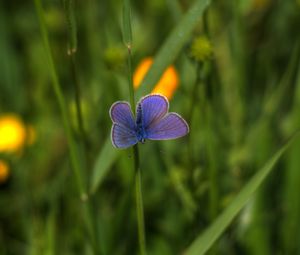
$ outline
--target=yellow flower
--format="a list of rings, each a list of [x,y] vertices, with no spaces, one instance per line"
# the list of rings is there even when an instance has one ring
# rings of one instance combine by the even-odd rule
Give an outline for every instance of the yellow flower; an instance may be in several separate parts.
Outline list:
[[[190,55],[197,61],[202,62],[207,60],[211,58],[213,54],[213,48],[211,43],[209,39],[205,36],[199,36],[193,40],[190,51]]]
[[[153,94],[157,93],[161,94],[165,96],[170,100],[172,97],[178,86],[179,82],[179,80],[177,72],[174,66],[172,65],[167,68],[158,82],[154,87],[154,88],[151,93]],[[143,59],[136,69],[134,73],[133,78],[134,88],[137,89],[140,85],[153,62],[153,58],[149,57],[144,59]]]
[[[24,146],[26,139],[26,128],[24,124],[19,117],[13,114],[8,114],[0,117],[0,152],[14,152],[18,151]]]
[[[5,161],[1,160],[0,161],[0,184],[5,182],[8,178],[10,173],[10,170],[8,165]]]

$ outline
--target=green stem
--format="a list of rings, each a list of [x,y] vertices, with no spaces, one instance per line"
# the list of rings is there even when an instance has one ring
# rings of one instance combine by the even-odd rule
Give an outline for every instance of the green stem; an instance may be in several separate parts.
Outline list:
[[[44,16],[44,12],[40,0],[34,0],[35,6],[39,21],[41,33],[45,48],[50,71],[52,79],[52,83],[53,87],[58,103],[60,109],[64,127],[66,134],[69,149],[71,165],[76,179],[76,186],[81,199],[83,202],[83,209],[86,226],[89,232],[91,240],[92,245],[94,250],[94,254],[100,254],[98,249],[96,232],[95,231],[96,225],[92,216],[91,205],[86,190],[85,183],[83,178],[81,166],[78,160],[78,154],[74,138],[71,130],[71,126],[69,117],[67,111],[66,105],[66,101],[62,92],[57,73],[53,59],[51,50],[49,42],[48,33],[45,23]]]
[[[189,111],[188,113],[187,120],[190,126],[191,127],[192,127],[192,123],[195,107],[196,109],[197,104],[199,101],[201,102],[199,98],[199,89],[201,85],[202,79],[202,64],[198,63],[196,67],[196,77],[191,93],[191,103],[189,107]],[[191,171],[189,172],[191,173],[193,172],[193,168],[195,164],[194,155],[194,149],[192,141],[193,139],[191,132],[188,137],[188,149],[189,161],[188,165]]]
[[[139,157],[138,145],[136,144],[133,148],[133,155],[135,174],[136,198],[136,204],[138,227],[138,232],[140,251],[141,255],[146,255],[146,245],[145,236],[144,217],[143,205],[142,192],[142,187],[140,166]],[[132,73],[132,65],[131,56],[132,42],[131,21],[130,4],[130,0],[124,0],[123,11],[123,39],[128,51],[128,83],[130,100],[131,108],[135,115],[135,99],[133,82]]]
[[[202,70],[203,64],[201,63],[197,63],[196,70],[196,77],[195,81],[193,85],[191,98],[192,98],[188,115],[188,117],[187,119],[191,126],[191,124],[192,120],[194,111],[195,108],[199,99],[198,90],[200,86],[202,81],[203,81],[203,74]]]
[[[73,83],[73,87],[75,94],[75,98],[76,116],[81,144],[83,146],[84,160],[84,169],[88,169],[88,164],[87,166],[88,158],[87,141],[86,134],[84,129],[84,125],[82,112],[81,101],[81,93],[80,84],[77,73],[76,62],[77,44],[77,40],[75,12],[74,2],[71,0],[65,0],[65,11],[68,24],[69,36],[69,44],[68,55],[70,59],[70,64],[71,72]],[[89,201],[83,205],[87,227],[90,234],[92,247],[93,245],[94,254],[98,254],[100,253],[97,240],[99,240],[97,225],[97,221],[95,217],[94,210],[94,205],[93,200],[89,199]]]
[[[142,192],[141,173],[140,168],[139,155],[138,144],[136,144],[133,148],[133,155],[135,174],[136,199],[137,220],[138,226],[138,232],[140,251],[141,255],[146,255],[146,241],[145,237],[144,216],[143,203]],[[132,110],[134,111],[135,107],[135,99],[133,83],[132,74],[131,51],[131,44],[127,44],[128,54],[128,80],[129,88],[130,102]]]
[[[146,242],[145,235],[144,216],[143,203],[142,192],[141,171],[140,172],[139,155],[138,147],[136,144],[133,148],[134,156],[135,180],[136,196],[136,205],[138,224],[138,232],[140,251],[141,255],[146,255]]]
[[[71,70],[73,78],[74,89],[75,93],[75,99],[76,113],[78,126],[81,139],[82,140],[85,145],[86,143],[86,138],[85,133],[83,119],[82,114],[81,99],[80,101],[81,96],[81,92],[79,83],[77,75],[76,69],[75,52],[71,52],[69,51],[70,60],[71,64]]]
[[[218,205],[217,172],[217,168],[215,160],[215,155],[216,155],[213,136],[213,131],[214,129],[212,125],[212,115],[213,117],[211,106],[209,102],[205,102],[205,115],[206,113],[205,120],[206,125],[207,147],[207,153],[209,165],[209,202],[209,209],[210,219],[212,222],[215,218],[217,214],[218,209]],[[207,84],[208,86],[211,84]]]
[[[79,81],[77,74],[76,65],[76,61],[75,57],[77,50],[77,28],[76,24],[75,5],[73,0],[64,0],[64,7],[67,23],[68,32],[69,36],[69,41],[68,56],[70,57],[71,71],[73,80],[73,84],[75,93],[75,103],[77,119],[78,126],[81,139],[82,140],[85,145],[86,143],[82,113],[81,102],[80,97],[81,93]]]
[[[133,112],[134,116],[135,114],[135,96],[133,83],[132,70],[131,50],[131,45],[129,45],[129,44],[125,46],[127,46],[128,54],[128,61],[127,59],[128,65],[128,80],[129,90],[130,102],[131,108]]]
[[[59,106],[61,113],[66,134],[69,148],[70,152],[70,158],[73,170],[76,178],[77,186],[80,196],[82,200],[87,200],[87,195],[86,190],[84,186],[83,178],[78,160],[75,142],[72,135],[69,117],[67,111],[65,102],[66,102],[60,86],[50,47],[49,42],[48,34],[45,23],[42,6],[40,0],[34,0],[36,9],[38,15],[41,32],[44,44],[46,50],[47,58],[53,82],[52,83],[53,87]]]

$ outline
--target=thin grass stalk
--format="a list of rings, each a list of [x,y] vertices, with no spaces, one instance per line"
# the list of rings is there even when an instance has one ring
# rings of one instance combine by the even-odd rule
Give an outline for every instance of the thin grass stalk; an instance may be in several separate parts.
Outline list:
[[[207,141],[206,151],[208,160],[208,164],[209,192],[209,217],[211,221],[216,217],[218,208],[218,199],[217,176],[217,167],[215,161],[214,141],[213,137],[212,128],[212,111],[210,103],[206,98],[206,87],[211,87],[210,80],[208,76],[203,73],[203,64],[198,62],[196,69],[196,79],[192,91],[192,101],[188,119],[191,126],[193,115],[194,109],[198,101],[200,101],[203,109],[203,115],[205,126]],[[194,152],[191,141],[189,142],[190,167],[194,166],[193,159]]]
[[[196,106],[199,99],[199,88],[203,79],[202,80],[203,74],[202,70],[203,64],[201,63],[197,63],[196,68],[196,77],[191,93],[192,93],[191,98],[192,98],[188,115],[187,119],[191,126],[192,119],[194,114],[195,106]]]
[[[135,109],[135,96],[133,84],[132,69],[132,63],[131,48],[131,44],[127,44],[129,45],[126,45],[128,53],[127,66],[128,64],[128,79],[129,97],[131,108],[133,112],[134,116],[136,114]]]
[[[217,174],[218,176],[215,156],[216,154],[215,149],[213,129],[212,123],[214,114],[213,113],[212,104],[205,94],[204,99],[205,118],[206,127],[207,145],[207,152],[209,164],[209,195],[210,205],[209,212],[210,220],[213,221],[217,214],[218,210],[218,195]],[[209,9],[206,9],[203,16],[203,29],[205,34],[207,38],[210,38],[209,17]],[[213,86],[211,76],[212,70],[204,77],[206,88],[212,89]],[[217,253],[213,248],[212,253]],[[214,65],[213,61],[211,61],[211,65]]]
[[[100,254],[98,248],[97,241],[94,229],[95,226],[94,221],[92,216],[91,207],[89,203],[88,197],[80,163],[78,160],[78,155],[76,146],[71,129],[71,124],[69,117],[67,113],[66,105],[66,101],[62,92],[52,54],[49,42],[48,33],[45,23],[44,17],[44,13],[41,2],[40,0],[34,0],[36,11],[38,16],[41,33],[44,44],[51,75],[52,81],[53,89],[57,98],[58,104],[60,109],[67,138],[70,156],[71,165],[76,179],[76,186],[81,199],[84,203],[83,204],[83,208],[87,230],[89,231],[90,236],[92,245],[94,250],[94,254]]]
[[[82,111],[81,102],[81,90],[76,68],[76,64],[77,42],[77,29],[75,15],[75,10],[74,1],[72,0],[64,0],[64,5],[65,13],[67,21],[69,37],[68,55],[70,59],[71,72],[72,76],[73,82],[72,84],[74,89],[75,95],[75,102],[77,122],[79,131],[80,137],[84,144],[85,146],[86,142],[86,138],[85,135]]]
[[[135,180],[136,196],[136,205],[138,224],[138,229],[139,243],[140,251],[141,255],[146,255],[146,239],[145,235],[144,214],[143,204],[142,189],[141,172],[140,168],[139,155],[138,147],[136,144],[133,148],[134,156]]]
[[[299,169],[300,161],[299,157],[300,153],[300,141],[298,141],[291,149],[290,153],[287,157],[287,164],[285,180],[284,197],[283,195],[284,206],[285,210],[281,228],[282,230],[282,245],[284,254],[296,254],[297,250],[299,254],[300,249],[299,242],[295,241],[295,236],[299,236],[300,230],[300,205],[299,200],[300,174]],[[299,120],[300,112],[300,62],[298,58],[298,68],[297,77],[295,82],[295,86],[293,103],[293,107],[291,113],[291,119],[293,127],[299,129],[300,125],[300,118]]]
[[[212,117],[213,115],[210,102],[207,98],[206,92],[207,88],[213,86],[210,84],[209,77],[203,73],[203,64],[197,64],[197,74],[196,79],[192,93],[192,102],[189,117],[190,124],[191,123],[193,114],[194,108],[198,100],[200,101],[203,109],[203,117],[205,125],[206,135],[207,139],[206,152],[208,160],[208,164],[209,192],[209,217],[211,221],[216,217],[217,213],[218,201],[217,178],[217,168],[215,162],[214,141],[212,131]],[[193,153],[192,146],[190,141],[190,152]]]
[[[71,65],[71,69],[73,80],[75,94],[75,98],[76,114],[78,127],[79,129],[80,137],[84,144],[86,144],[86,134],[84,128],[83,116],[82,112],[81,101],[81,91],[79,81],[77,76],[76,67],[75,52],[70,52],[72,53],[69,53]]]
[[[196,109],[197,103],[198,101],[202,102],[199,99],[199,88],[202,84],[202,63],[197,63],[196,68],[196,74],[195,83],[194,81],[193,87],[191,91],[191,103],[189,107],[190,108],[188,112],[187,120],[190,126],[192,127],[192,123],[195,107]],[[194,155],[194,149],[192,141],[193,138],[191,133],[188,137],[188,147],[189,163],[188,163],[190,170],[191,168],[191,172],[194,170],[192,169],[195,164]]]
[[[75,97],[75,111],[79,134],[80,139],[82,143],[84,152],[85,160],[85,166],[88,161],[87,148],[87,142],[86,133],[84,129],[84,124],[82,111],[81,98],[81,92],[80,83],[78,78],[76,64],[77,42],[77,28],[75,14],[75,6],[73,0],[64,0],[64,7],[67,23],[68,35],[69,33],[68,51],[67,51],[70,61],[70,66],[72,78],[72,83],[74,91]]]
[[[86,134],[84,129],[84,125],[82,112],[81,101],[81,94],[80,83],[78,78],[76,64],[77,42],[77,28],[75,14],[75,8],[73,0],[65,0],[64,3],[65,12],[67,20],[69,36],[69,42],[68,55],[70,59],[71,72],[72,76],[73,83],[73,87],[75,94],[75,98],[76,116],[79,132],[80,140],[81,140],[84,152],[84,160],[85,158],[84,167],[88,168],[87,164],[88,160],[87,143]],[[99,240],[98,232],[97,223],[94,212],[94,205],[92,200],[90,198],[89,204],[85,206],[84,210],[85,210],[86,219],[88,220],[89,229],[92,240],[92,244],[96,253],[98,254],[98,244],[97,240]]]
[[[137,216],[138,230],[139,246],[141,255],[146,255],[146,240],[145,236],[144,215],[142,191],[141,171],[140,166],[138,145],[137,143],[133,148],[133,156],[135,175],[136,208]],[[124,44],[126,45],[128,53],[128,80],[129,92],[131,108],[134,112],[135,106],[135,98],[133,82],[132,71],[132,62],[131,58],[132,42],[131,21],[130,4],[130,0],[124,0],[123,11],[123,36]]]
[[[215,159],[216,152],[215,151],[214,139],[212,122],[213,114],[212,108],[209,102],[207,100],[205,103],[204,101],[205,107],[205,112],[206,114],[205,119],[206,127],[207,145],[207,149],[206,147],[209,164],[209,174],[208,172],[209,178],[209,212],[210,219],[212,222],[217,215],[218,209],[218,185],[217,180],[218,174]],[[209,84],[206,85],[209,86]]]
[[[144,215],[142,191],[141,173],[139,155],[138,144],[135,144],[132,150],[133,151],[134,169],[135,173],[135,177],[136,205],[137,216],[138,228],[138,232],[140,251],[141,255],[146,255],[146,240],[145,236]],[[132,75],[131,52],[131,44],[127,44],[128,54],[128,79],[130,99],[131,108],[132,108],[134,112],[135,107],[135,100],[133,82]]]
[[[59,105],[67,138],[67,140],[70,152],[70,158],[75,177],[76,177],[77,186],[80,196],[82,200],[87,200],[87,195],[82,175],[80,167],[80,163],[78,161],[78,157],[74,139],[71,131],[71,127],[69,117],[67,113],[66,105],[66,101],[62,92],[59,82],[54,62],[53,60],[49,42],[48,34],[45,23],[42,6],[40,0],[34,0],[35,5],[38,16],[41,32],[46,52],[51,75],[53,88]]]

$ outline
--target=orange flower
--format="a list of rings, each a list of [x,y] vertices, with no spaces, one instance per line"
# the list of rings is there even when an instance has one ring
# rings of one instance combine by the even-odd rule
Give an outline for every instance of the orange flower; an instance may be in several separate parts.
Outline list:
[[[179,82],[179,80],[177,72],[174,66],[172,65],[167,68],[158,82],[154,87],[154,88],[151,93],[153,94],[157,93],[161,94],[165,96],[169,99],[171,99],[178,86]],[[149,57],[144,59],[143,59],[136,69],[134,73],[133,78],[134,88],[137,89],[140,85],[153,62],[153,58]]]
[[[8,178],[10,173],[10,170],[8,165],[5,161],[1,160],[0,161],[0,184],[5,182]]]

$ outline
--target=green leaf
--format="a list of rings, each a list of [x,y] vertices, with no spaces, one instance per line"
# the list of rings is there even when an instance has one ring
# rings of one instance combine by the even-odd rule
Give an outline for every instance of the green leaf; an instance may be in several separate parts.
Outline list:
[[[259,170],[250,180],[231,203],[224,211],[212,224],[205,232],[195,239],[195,240],[186,251],[184,254],[187,255],[201,255],[205,253],[215,242],[229,225],[234,218],[240,211],[245,205],[252,195],[260,186],[264,180],[273,169],[275,165],[282,155],[296,138],[300,134],[297,132],[286,144],[282,146],[272,158],[266,163],[264,167]]]
[[[209,4],[211,0],[196,0],[194,4],[183,17],[178,24],[167,38],[164,43],[155,57],[154,62],[149,71],[146,75],[142,83],[138,92],[138,96],[140,97],[146,94],[152,90],[152,86],[157,83],[157,82],[166,68],[173,62],[189,38],[193,30],[197,24],[205,9]]]
[[[92,193],[96,192],[97,189],[103,180],[113,163],[117,158],[119,154],[119,151],[112,146],[111,141],[109,136],[102,149],[98,155],[93,171],[92,175],[90,192]]]

